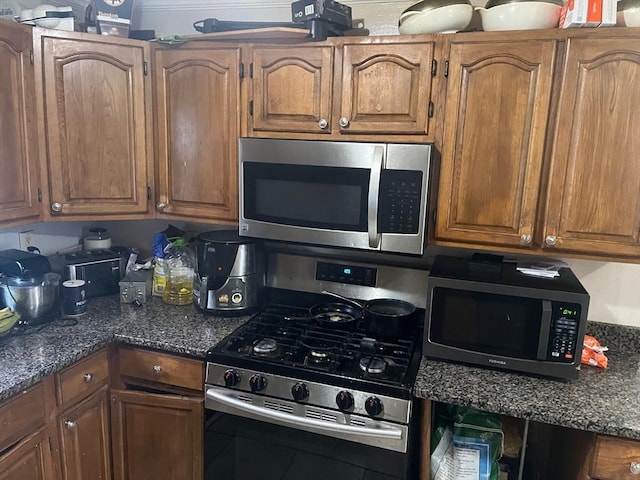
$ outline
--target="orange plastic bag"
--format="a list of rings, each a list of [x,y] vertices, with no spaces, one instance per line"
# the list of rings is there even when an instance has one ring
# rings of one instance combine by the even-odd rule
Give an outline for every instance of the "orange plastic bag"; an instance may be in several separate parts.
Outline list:
[[[601,346],[600,342],[594,337],[585,334],[582,352],[581,363],[607,369],[608,363],[608,359],[603,352],[607,351],[609,348]]]

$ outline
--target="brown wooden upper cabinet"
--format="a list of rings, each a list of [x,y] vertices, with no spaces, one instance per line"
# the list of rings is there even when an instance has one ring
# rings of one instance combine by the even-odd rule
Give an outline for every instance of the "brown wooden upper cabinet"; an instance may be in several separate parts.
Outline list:
[[[428,141],[433,137],[432,118],[433,113],[432,92],[435,41],[409,42],[395,37],[391,40],[372,37],[368,39],[327,41],[320,44],[288,46],[253,46],[251,55],[250,74],[252,78],[252,93],[249,110],[249,135],[285,138],[370,139],[372,135],[384,136],[387,140]]]
[[[2,120],[0,124],[0,216],[0,225],[5,226],[36,222],[40,220],[40,205],[38,197],[39,183],[37,156],[34,68],[30,59],[32,53],[32,43],[31,28],[12,22],[0,20],[0,100]]]
[[[39,132],[43,170],[43,184],[49,184],[44,193],[45,218],[83,219],[98,215],[102,218],[120,218],[143,217],[148,213],[152,174],[152,134],[147,107],[150,103],[150,78],[147,74],[149,47],[147,42],[111,37],[34,28],[34,37],[37,83],[38,114],[42,119]]]
[[[437,214],[436,239],[467,244],[485,244],[531,248],[533,243],[542,168],[546,126],[550,107],[552,82],[556,45],[554,40],[488,42],[452,40],[449,56],[449,66]]]
[[[157,145],[157,209],[160,214],[175,215],[227,222],[236,222],[238,217],[237,143],[240,125],[240,84],[239,67],[241,59],[241,48],[233,46],[207,45],[203,42],[192,42],[179,49],[154,49],[153,55],[156,115],[155,122]]]
[[[640,99],[640,33],[633,31],[622,38],[583,38],[569,39],[560,86],[559,112],[553,133],[554,141],[551,160],[544,231],[544,246],[547,251],[584,252],[600,255],[626,257],[640,255],[640,118],[637,99]]]
[[[611,33],[604,31],[564,34],[553,32],[518,41],[508,34],[481,39],[477,34],[458,35],[451,42],[435,239],[435,243],[508,251],[526,250],[537,254],[578,254],[624,260],[640,255],[640,135],[640,119],[633,99],[640,98],[640,34],[634,31],[612,29]],[[555,59],[559,50],[563,56]]]

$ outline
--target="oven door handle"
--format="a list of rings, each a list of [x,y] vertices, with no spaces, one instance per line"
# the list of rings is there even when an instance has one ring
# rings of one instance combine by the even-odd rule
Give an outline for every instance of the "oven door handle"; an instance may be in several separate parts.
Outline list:
[[[368,233],[369,247],[373,249],[379,248],[380,240],[380,235],[378,231],[378,218],[379,198],[381,171],[383,166],[384,156],[384,147],[377,144],[374,148],[370,178],[368,202]]]
[[[253,405],[217,390],[209,388],[205,391],[207,397],[224,405],[240,411],[252,414],[261,417],[276,420],[280,423],[289,425],[295,427],[304,427],[318,431],[329,431],[333,432],[338,431],[345,434],[351,434],[355,436],[362,436],[375,437],[393,440],[401,440],[403,431],[397,429],[391,428],[385,425],[384,428],[370,428],[357,426],[326,422],[305,417],[301,417]]]

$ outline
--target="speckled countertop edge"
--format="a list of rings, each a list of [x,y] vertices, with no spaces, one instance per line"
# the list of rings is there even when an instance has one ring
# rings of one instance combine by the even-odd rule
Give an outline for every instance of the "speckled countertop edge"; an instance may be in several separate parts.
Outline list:
[[[640,348],[640,329],[636,328],[589,322],[586,333],[594,336],[611,349],[606,353],[609,363],[607,369],[582,365],[578,380],[555,379],[508,372],[423,358],[414,388],[415,396],[445,403],[474,407],[483,410],[556,425],[635,439],[640,439]]]
[[[590,322],[587,331],[609,346],[609,366],[607,370],[583,367],[577,380],[557,380],[456,364],[423,358],[413,391],[416,397],[447,403],[470,406],[484,410],[557,425],[636,439],[640,439],[640,414],[637,410],[640,393],[640,329]],[[88,312],[71,325],[67,320],[56,321],[28,334],[0,339],[0,402],[114,341],[205,359],[206,351],[246,321],[248,317],[227,318],[202,315],[191,306],[176,307],[167,305],[157,298],[152,298],[142,307],[120,304],[118,295],[90,299]]]
[[[172,306],[164,304],[159,298],[152,297],[142,308],[119,303],[119,295],[89,299],[87,313],[74,319],[60,319],[42,327],[30,329],[23,335],[14,335],[0,339],[0,401],[18,393],[49,375],[57,372],[116,340],[125,343],[204,359],[206,351],[247,320],[249,317],[232,317],[228,318],[208,316],[198,313],[193,306]]]

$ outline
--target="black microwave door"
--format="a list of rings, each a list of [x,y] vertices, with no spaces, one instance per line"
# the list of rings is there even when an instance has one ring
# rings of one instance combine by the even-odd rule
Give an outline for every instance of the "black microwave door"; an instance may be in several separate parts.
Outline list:
[[[483,292],[474,292],[438,287],[434,287],[432,300],[429,333],[431,342],[479,353],[524,359],[537,359],[541,331],[545,331],[543,309],[543,302],[539,299],[494,294]]]
[[[243,162],[244,218],[283,225],[332,230],[366,232],[370,175],[370,169],[356,168]]]

